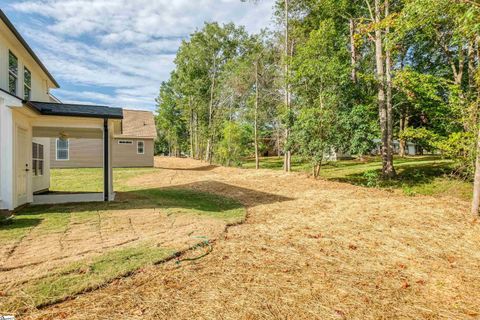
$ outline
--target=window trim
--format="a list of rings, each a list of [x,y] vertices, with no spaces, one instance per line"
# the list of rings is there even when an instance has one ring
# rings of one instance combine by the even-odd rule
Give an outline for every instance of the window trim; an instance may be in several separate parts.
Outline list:
[[[145,153],[145,142],[142,140],[138,141],[137,142],[137,155],[144,155]],[[141,143],[142,145],[142,152],[139,152],[139,149]]]
[[[18,89],[19,67],[19,61],[17,56],[10,50],[8,50],[8,59],[7,63],[8,77],[8,92],[16,96],[18,95]],[[16,66],[17,72],[15,73],[11,70],[10,65],[10,55],[14,57],[16,60]],[[13,76],[15,79],[15,88],[14,92],[11,91],[10,84],[10,76]]]
[[[56,161],[68,161],[70,160],[69,155],[70,157],[70,151],[69,153],[70,147],[70,143],[69,139],[62,139],[67,141],[67,148],[65,149],[59,149],[62,150],[66,150],[67,152],[67,158],[65,159],[59,159],[58,156],[58,142],[60,139],[58,138],[56,138],[55,145],[55,155]]]
[[[31,100],[32,86],[32,74],[30,70],[25,66],[24,65],[23,83],[24,84],[23,91],[24,100],[28,100],[27,101]],[[27,72],[30,76],[30,82],[29,86],[26,82],[26,78],[25,75]],[[26,88],[30,89],[29,90],[29,95],[27,99],[26,95]]]
[[[44,176],[45,172],[45,148],[43,144],[32,142],[32,175],[35,177],[40,177]],[[34,150],[36,145],[36,152],[38,154],[34,154]],[[41,168],[40,166],[41,163]]]

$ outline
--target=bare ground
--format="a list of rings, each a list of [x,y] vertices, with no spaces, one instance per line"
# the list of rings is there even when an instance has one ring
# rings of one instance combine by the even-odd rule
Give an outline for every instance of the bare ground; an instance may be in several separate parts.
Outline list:
[[[153,175],[136,177],[129,182],[131,186],[156,187],[171,186],[191,188],[226,195],[239,200],[248,207],[248,218],[245,224],[233,227],[215,244],[211,254],[199,260],[179,263],[171,262],[148,268],[131,277],[122,279],[103,288],[30,315],[28,319],[396,319],[472,319],[480,317],[480,225],[469,223],[468,204],[454,198],[408,197],[390,192],[310,179],[301,174],[288,174],[266,170],[259,171],[214,167],[193,160],[157,158],[157,166],[164,169]]]

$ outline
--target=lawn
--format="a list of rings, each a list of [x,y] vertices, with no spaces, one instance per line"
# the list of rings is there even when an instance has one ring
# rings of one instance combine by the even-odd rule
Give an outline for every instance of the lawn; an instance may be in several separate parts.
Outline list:
[[[60,192],[103,192],[103,168],[67,168],[65,169],[51,169],[51,191]],[[150,174],[158,171],[158,169],[152,168],[113,168],[114,186],[116,191],[126,191],[129,187],[125,184],[130,178],[141,175]]]
[[[151,174],[157,169],[116,169],[114,174],[118,200],[111,203],[95,203],[31,206],[17,213],[13,219],[6,224],[0,224],[0,297],[0,312],[20,312],[62,301],[83,292],[90,291],[145,267],[176,256],[179,251],[204,245],[224,232],[225,226],[243,221],[246,211],[241,204],[229,198],[203,192],[180,188],[147,188],[129,185],[129,179]],[[52,171],[52,191],[71,192],[102,191],[102,169],[62,169]]]
[[[328,180],[344,182],[367,187],[386,188],[394,190],[400,190],[409,195],[449,195],[465,200],[471,199],[472,187],[470,182],[455,177],[451,175],[453,164],[451,160],[443,159],[438,156],[417,156],[415,157],[396,157],[394,163],[398,174],[397,178],[389,181],[384,181],[380,178],[381,166],[381,160],[377,157],[368,157],[363,160],[344,160],[335,162],[331,162],[323,166],[321,171],[320,178]],[[283,165],[283,158],[275,157],[261,158],[261,168],[281,170]],[[301,172],[310,172],[311,168],[310,164],[301,160],[300,158],[294,157],[292,163],[292,171]],[[253,159],[247,159],[243,166],[245,168],[253,169],[255,164]]]

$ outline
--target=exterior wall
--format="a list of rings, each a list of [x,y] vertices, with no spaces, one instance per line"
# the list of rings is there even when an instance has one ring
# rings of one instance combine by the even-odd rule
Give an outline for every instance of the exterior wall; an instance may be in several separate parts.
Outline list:
[[[0,145],[1,149],[0,154],[0,209],[6,209],[13,210],[13,199],[14,195],[13,188],[13,178],[14,180],[13,167],[14,160],[13,151],[13,111],[8,106],[9,100],[11,97],[1,92],[0,93]]]
[[[50,138],[33,138],[31,142],[37,143],[43,145],[44,149],[44,171],[43,175],[39,176],[32,176],[33,189],[33,193],[49,189],[50,187],[50,156],[49,158],[50,152]]]
[[[154,167],[154,144],[153,139],[141,139],[115,138],[114,141],[114,145],[112,149],[113,153],[113,167]],[[137,154],[137,141],[144,141],[144,154]],[[121,140],[128,140],[134,142],[131,144],[120,144],[117,142]]]
[[[99,139],[69,139],[69,160],[56,160],[56,139],[50,139],[50,150],[51,168],[71,168],[94,167],[103,167],[103,141]],[[154,163],[154,146],[153,139],[124,139],[114,138],[111,146],[113,167],[153,167]],[[137,141],[144,141],[145,154],[137,154]],[[132,144],[119,144],[118,140],[127,140],[132,141]]]
[[[100,139],[69,139],[69,160],[56,160],[56,139],[52,138],[50,141],[50,168],[74,168],[103,167],[103,141]]]
[[[17,96],[23,99],[24,91],[23,82],[24,84],[24,67],[27,67],[30,72],[32,77],[31,100],[34,101],[39,101],[48,102],[51,100],[48,94],[49,88],[51,84],[47,76],[34,60],[28,53],[5,25],[0,20],[0,88],[8,92],[8,59],[9,49],[18,59],[18,69],[17,92]]]

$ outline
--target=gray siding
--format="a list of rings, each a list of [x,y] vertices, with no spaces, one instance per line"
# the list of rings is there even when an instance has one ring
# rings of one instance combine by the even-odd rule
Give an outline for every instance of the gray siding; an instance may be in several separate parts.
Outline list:
[[[56,160],[56,139],[51,139],[50,157],[51,161],[51,168],[72,168],[103,167],[103,149],[102,140],[98,139],[69,139],[69,160]]]
[[[154,167],[154,147],[152,139],[114,139],[113,154],[113,159],[112,157],[114,167]],[[137,141],[144,141],[144,154],[137,154]],[[128,140],[134,142],[131,144],[120,144],[117,142],[121,140]]]
[[[69,160],[62,161],[56,159],[56,139],[51,139],[50,157],[51,161],[51,168],[76,168],[99,167],[103,167],[103,141],[99,139],[69,139]],[[114,139],[112,147],[112,161],[114,167],[153,167],[154,163],[154,150],[153,139],[127,139]],[[145,147],[145,154],[137,154],[137,141],[144,141]],[[132,141],[132,144],[119,144],[118,140],[127,140]]]

